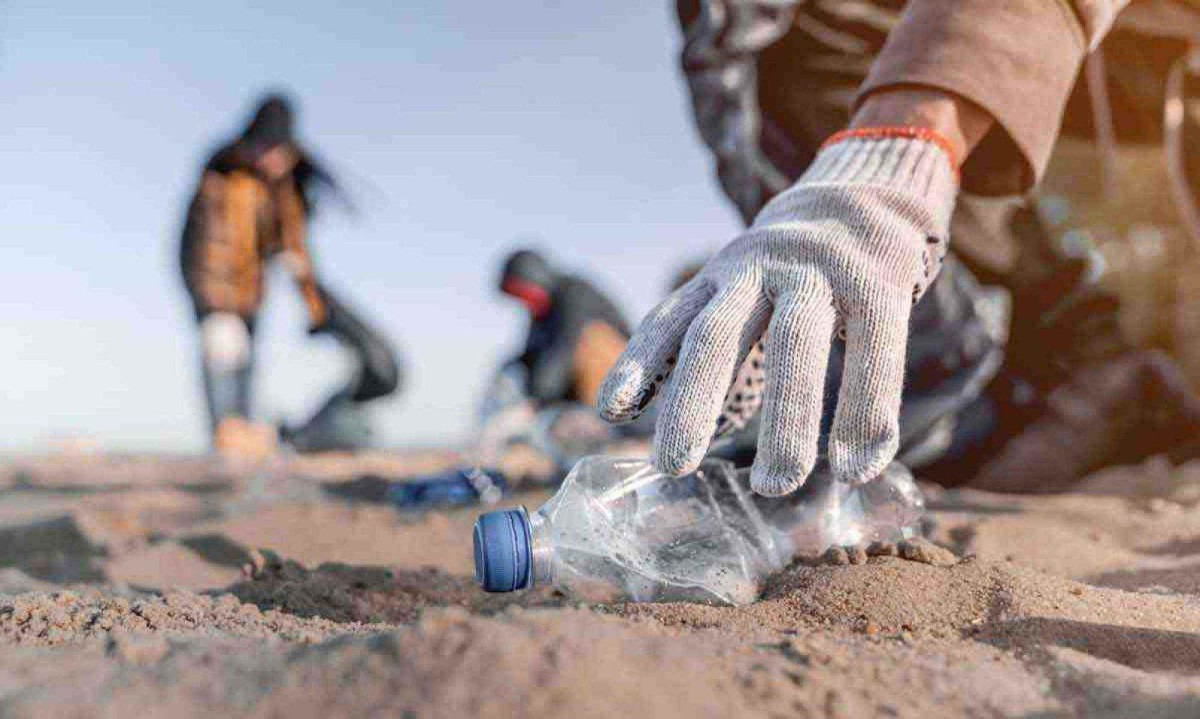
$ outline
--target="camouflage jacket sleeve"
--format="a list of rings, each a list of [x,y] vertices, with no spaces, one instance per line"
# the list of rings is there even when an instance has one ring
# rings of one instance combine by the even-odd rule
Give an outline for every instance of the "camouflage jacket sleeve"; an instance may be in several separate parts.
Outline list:
[[[918,85],[941,88],[964,97],[986,109],[997,121],[997,127],[964,166],[965,188],[990,195],[1028,190],[1044,170],[1070,90],[1087,50],[1098,44],[1127,0],[909,0],[860,91],[860,97],[893,86]],[[748,222],[767,199],[787,185],[789,178],[762,153],[761,120],[757,103],[757,54],[786,35],[803,0],[678,0],[685,33],[682,61],[700,134],[715,156],[721,185]],[[844,0],[865,6],[879,3],[868,0]]]
[[[758,53],[781,38],[789,29],[799,0],[680,0],[680,13],[685,35],[681,61],[689,87],[695,120],[702,139],[714,155],[722,188],[748,223],[771,196],[786,188],[790,179],[765,156],[760,147],[761,116],[758,109],[756,64]]]

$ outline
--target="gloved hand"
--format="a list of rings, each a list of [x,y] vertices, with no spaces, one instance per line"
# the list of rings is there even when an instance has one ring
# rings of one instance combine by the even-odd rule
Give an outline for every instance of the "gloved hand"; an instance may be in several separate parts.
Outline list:
[[[748,392],[763,397],[763,422],[750,484],[764,495],[785,495],[801,486],[816,462],[825,375],[834,334],[847,341],[844,372],[829,444],[829,461],[836,476],[848,482],[867,482],[880,474],[898,451],[898,424],[910,310],[938,273],[947,247],[949,221],[957,193],[957,169],[947,143],[932,132],[914,128],[878,128],[840,132],[826,144],[806,173],[762,210],[751,227],[714,257],[695,278],[656,307],[644,320],[600,389],[598,407],[608,421],[627,421],[637,416],[663,387],[666,395],[655,433],[654,460],[660,470],[674,475],[694,471],[706,452],[726,400]],[[765,332],[765,390],[744,372],[734,375]],[[729,387],[735,377],[746,387]]]

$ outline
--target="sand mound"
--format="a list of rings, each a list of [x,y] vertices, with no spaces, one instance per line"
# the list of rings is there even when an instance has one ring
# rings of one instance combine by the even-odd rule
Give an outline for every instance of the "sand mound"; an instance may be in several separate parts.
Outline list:
[[[329,716],[739,716],[860,717],[999,716],[1200,717],[1200,515],[1194,511],[1200,472],[1151,466],[1107,473],[1091,482],[1087,493],[1029,498],[957,490],[932,494],[934,538],[958,555],[924,545],[893,552],[840,552],[789,567],[771,581],[759,603],[741,609],[671,603],[587,607],[547,591],[499,597],[478,592],[470,576],[469,537],[477,508],[414,515],[329,497],[321,485],[354,476],[354,457],[323,458],[215,484],[203,463],[185,467],[154,460],[68,460],[25,461],[0,501],[0,659],[0,716]],[[422,463],[408,456],[363,459],[373,470],[436,465],[446,457],[433,454]],[[531,493],[514,500],[536,506],[543,497]]]
[[[43,667],[34,689],[0,700],[4,713],[39,716],[53,703],[55,712],[83,716],[99,707],[109,716],[129,715],[149,701],[177,716],[247,713],[266,716],[364,716],[493,717],[622,716],[683,717],[710,716],[927,716],[940,710],[962,710],[970,706],[1033,712],[1054,706],[1040,695],[1041,684],[1017,661],[981,645],[927,649],[896,643],[873,643],[852,638],[802,637],[743,647],[707,634],[681,634],[583,610],[509,611],[492,618],[474,617],[459,609],[433,611],[412,627],[363,637],[344,637],[296,650],[273,644],[203,640],[173,641],[159,645],[153,671],[145,671],[145,657],[154,655],[146,645],[104,655],[84,647],[65,654],[57,667]],[[88,680],[52,690],[50,680],[72,665],[88,663]],[[952,676],[945,671],[948,661],[958,669]]]
[[[1059,646],[1136,669],[1200,674],[1200,604],[1185,596],[1136,593],[1093,587],[1010,564],[968,559],[948,568],[883,556],[857,566],[796,566],[776,577],[760,603],[741,610],[680,604],[628,605],[614,610],[628,617],[648,618],[668,626],[717,631],[746,637],[764,629],[805,633],[825,630],[846,631],[867,637],[905,641],[959,639],[982,642],[1028,655],[1033,650]]]
[[[1065,647],[1140,669],[1200,673],[1200,604],[1182,596],[1144,594],[1092,587],[1007,563],[967,560],[947,569],[883,557],[861,567],[800,567],[778,578],[767,600],[749,611],[773,623],[785,618],[801,623],[845,626],[869,634],[905,633],[938,637],[960,636],[1008,648]]]
[[[365,631],[367,627],[354,623],[337,624],[318,618],[304,618],[273,610],[261,611],[256,605],[243,603],[232,594],[211,597],[176,591],[162,596],[124,596],[85,588],[77,591],[35,592],[0,600],[0,642],[26,646],[57,646],[120,633],[225,637],[278,637],[291,641],[315,641],[331,635]]]
[[[241,599],[266,609],[276,608],[301,617],[323,617],[337,622],[404,623],[415,621],[426,607],[459,606],[476,612],[493,613],[510,606],[554,606],[563,604],[563,599],[550,592],[532,592],[510,595],[488,595],[478,590],[472,578],[452,575],[431,567],[414,570],[396,570],[331,563],[309,570],[295,562],[282,560],[271,552],[256,553],[252,577],[231,587],[230,591]]]
[[[482,596],[467,579],[434,570],[402,571],[329,564],[312,570],[267,554],[257,556],[252,575],[233,587],[233,594],[209,597],[186,593],[130,598],[92,591],[24,594],[0,610],[0,638],[19,645],[60,645],[54,668],[32,661],[31,689],[0,703],[0,712],[63,708],[50,700],[50,676],[78,656],[88,656],[96,682],[72,688],[68,707],[101,707],[113,717],[149,699],[179,715],[247,712],[304,716],[415,713],[422,716],[613,716],[637,711],[646,716],[909,716],[992,714],[1096,715],[1115,697],[1165,707],[1159,716],[1184,716],[1200,695],[1200,680],[1169,679],[1199,668],[1200,607],[1186,597],[1139,594],[1087,586],[1005,563],[968,560],[946,567],[882,556],[860,565],[795,566],[776,579],[762,603],[743,609],[678,604],[526,609],[508,602],[561,604],[561,600],[535,595],[501,598]],[[86,639],[107,636],[103,655],[88,647]],[[310,649],[289,649],[278,640],[315,642]],[[406,628],[361,636],[399,622],[414,622]],[[245,637],[271,638],[270,643],[246,644]],[[1115,672],[1124,677],[1122,685],[1104,679]]]

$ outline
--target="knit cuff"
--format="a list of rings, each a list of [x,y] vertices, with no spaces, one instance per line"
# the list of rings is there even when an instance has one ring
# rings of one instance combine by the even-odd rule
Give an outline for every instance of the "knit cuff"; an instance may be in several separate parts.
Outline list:
[[[941,136],[922,128],[861,128],[838,133],[831,137],[799,180],[797,185],[840,184],[885,188],[910,196],[922,203],[930,210],[938,227],[947,226],[958,194],[958,175],[949,145]]]
[[[957,193],[957,167],[948,143],[939,135],[923,128],[861,128],[837,133],[828,140],[800,180],[804,183],[848,183],[886,186],[922,197],[952,195]]]

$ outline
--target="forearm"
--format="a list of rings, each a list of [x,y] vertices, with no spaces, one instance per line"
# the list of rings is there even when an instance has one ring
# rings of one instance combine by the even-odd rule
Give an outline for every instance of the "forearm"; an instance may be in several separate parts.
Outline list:
[[[872,95],[866,98],[851,120],[850,128],[886,127],[903,126],[929,129],[948,141],[956,163],[962,162],[995,124],[994,118],[983,109],[967,100],[951,93],[931,88],[911,87],[896,87]]]
[[[310,329],[320,328],[329,317],[317,282],[311,257],[306,244],[307,216],[300,197],[296,189],[289,185],[276,193],[276,201],[281,221],[281,236],[283,248],[281,258],[296,282],[309,316]]]

